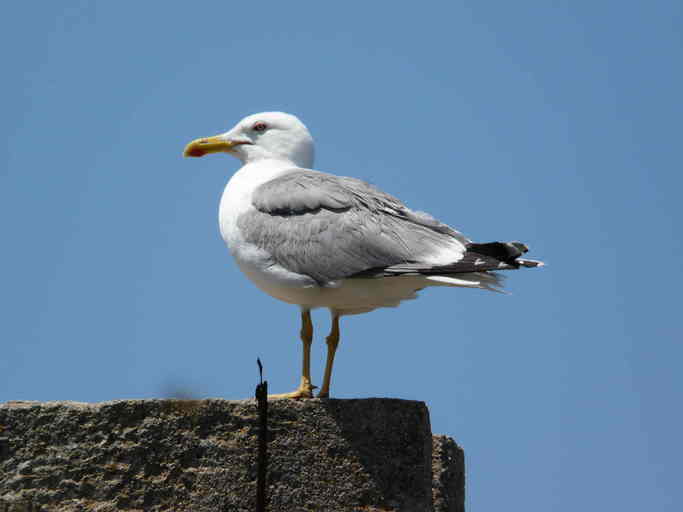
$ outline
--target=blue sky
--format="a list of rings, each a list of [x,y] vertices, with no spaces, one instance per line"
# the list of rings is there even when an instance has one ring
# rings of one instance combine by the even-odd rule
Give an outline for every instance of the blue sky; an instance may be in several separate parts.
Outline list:
[[[680,2],[466,2],[376,3],[166,2],[65,2],[5,5],[0,36],[3,55],[0,198],[2,249],[0,399],[96,401],[167,396],[179,392],[232,399],[251,397],[257,377],[255,358],[261,356],[272,391],[289,391],[297,384],[299,368],[298,311],[255,290],[232,263],[217,230],[217,207],[222,188],[239,163],[223,154],[190,161],[179,156],[188,140],[226,130],[245,115],[270,109],[298,114],[315,136],[318,170],[363,178],[481,241],[522,239],[549,267],[509,274],[510,297],[471,290],[433,289],[401,307],[344,319],[332,390],[336,398],[386,396],[427,401],[434,432],[452,435],[467,451],[468,509],[680,511],[682,341],[681,312],[681,132],[683,79]],[[314,379],[321,380],[328,314],[315,312]]]

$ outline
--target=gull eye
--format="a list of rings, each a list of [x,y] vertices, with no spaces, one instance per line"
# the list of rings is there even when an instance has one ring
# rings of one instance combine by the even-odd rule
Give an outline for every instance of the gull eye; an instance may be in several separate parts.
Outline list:
[[[267,129],[267,125],[263,122],[257,122],[253,125],[252,129],[257,132],[263,132]]]

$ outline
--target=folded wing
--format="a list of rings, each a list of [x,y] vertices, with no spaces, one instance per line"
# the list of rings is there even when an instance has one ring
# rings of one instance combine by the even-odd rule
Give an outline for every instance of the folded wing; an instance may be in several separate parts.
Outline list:
[[[452,264],[463,258],[469,241],[463,235],[426,214],[411,210],[394,197],[361,180],[302,169],[293,170],[258,187],[251,198],[255,210],[241,216],[238,221],[247,241],[268,252],[276,263],[291,271],[308,275],[322,285],[375,269],[385,269],[400,265],[418,265],[427,266]]]

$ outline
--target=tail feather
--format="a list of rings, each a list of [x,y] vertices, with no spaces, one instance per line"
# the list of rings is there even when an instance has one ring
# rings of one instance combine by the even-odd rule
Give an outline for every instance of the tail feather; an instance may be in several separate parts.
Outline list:
[[[528,247],[520,242],[491,242],[489,243],[470,243],[466,245],[466,250],[456,262],[444,265],[437,265],[419,262],[406,262],[381,268],[368,269],[352,277],[386,277],[402,275],[422,275],[434,277],[433,281],[445,281],[437,277],[444,277],[452,280],[452,285],[491,288],[500,287],[499,279],[493,271],[518,269],[522,267],[531,268],[545,266],[542,261],[519,258],[528,251]],[[483,286],[481,276],[495,276]],[[461,284],[456,283],[460,279]]]
[[[495,272],[485,271],[487,272],[460,273],[456,274],[436,275],[427,276],[426,279],[430,281],[441,285],[484,289],[490,291],[507,294],[503,287],[505,276]]]

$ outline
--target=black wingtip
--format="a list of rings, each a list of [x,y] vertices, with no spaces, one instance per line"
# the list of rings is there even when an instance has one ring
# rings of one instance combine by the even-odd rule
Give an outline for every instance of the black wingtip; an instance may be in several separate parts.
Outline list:
[[[508,264],[514,265],[517,258],[528,251],[528,247],[524,244],[520,242],[492,242],[488,243],[470,243],[467,248],[471,252],[476,253],[483,256],[487,256]]]
[[[468,252],[494,259],[501,263],[508,265],[512,268],[526,267],[529,268],[545,266],[543,262],[534,260],[520,259],[521,256],[529,251],[528,245],[518,241],[511,242],[470,243],[467,248]]]
[[[512,241],[514,242],[509,242],[504,245],[506,245],[510,246],[517,250],[522,254],[526,253],[529,251],[528,246],[522,243],[517,241]]]

